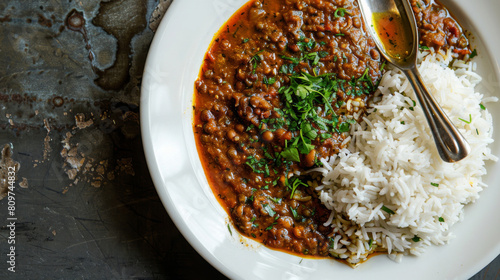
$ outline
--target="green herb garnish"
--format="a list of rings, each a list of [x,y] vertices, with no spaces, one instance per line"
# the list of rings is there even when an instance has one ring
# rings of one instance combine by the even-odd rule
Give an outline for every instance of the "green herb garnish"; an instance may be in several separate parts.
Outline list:
[[[472,120],[471,114],[469,114],[469,121],[464,120],[464,119],[460,118],[458,119],[468,124],[471,124]]]
[[[350,124],[346,122],[342,122],[339,126],[338,131],[341,133],[348,132],[350,129]]]
[[[256,69],[258,64],[261,60],[261,57],[258,55],[264,51],[265,50],[260,50],[251,57],[250,62],[252,64],[252,68],[253,68],[252,74],[255,74]]]
[[[395,212],[387,207],[386,206],[382,206],[382,208],[381,209],[386,212],[390,214],[395,214]]]
[[[474,49],[469,56],[470,60],[471,59],[478,55],[477,52],[477,51],[478,50]]]
[[[386,61],[384,61],[381,66],[380,69],[380,71],[384,71],[382,70],[384,69],[386,65]]]
[[[293,180],[292,185],[290,198],[292,199],[295,192],[297,188],[301,185],[308,187],[308,185],[301,181],[299,178],[296,177],[291,180]]]
[[[297,148],[293,147],[289,147],[282,151],[280,155],[286,160],[291,161],[300,162],[300,157]]]
[[[262,159],[258,160],[253,156],[248,156],[246,161],[245,164],[249,166],[252,170],[253,172],[258,173],[264,173],[268,174],[269,173],[268,166],[266,159]],[[266,170],[268,171],[266,173],[265,169]],[[264,168],[265,170],[261,170]]]
[[[419,48],[423,50],[430,50],[430,48],[426,46],[422,45],[419,45]]]
[[[319,57],[323,58],[329,55],[329,53],[325,51],[319,51],[318,53]]]
[[[263,79],[263,83],[269,85],[271,85],[275,83],[276,82],[276,78],[272,77],[271,78],[267,78],[267,76],[264,76]]]
[[[263,204],[263,208],[272,218],[276,213],[269,204]]]
[[[335,18],[344,17],[346,13],[350,15],[349,11],[347,9],[343,8],[339,8],[335,10],[334,16]]]
[[[290,205],[289,208],[292,213],[294,219],[297,220],[299,219],[299,216],[296,209],[293,209]]]
[[[277,224],[277,220],[279,219],[279,215],[277,216],[276,216],[273,223],[264,230],[268,231],[270,230],[274,227],[273,226]]]
[[[279,198],[269,197],[270,200],[277,204],[280,204],[282,202],[282,198]]]
[[[301,51],[305,51],[307,49],[311,50],[312,49],[316,47],[316,42],[314,39],[310,38],[306,38],[302,36],[298,42],[297,43],[297,47],[298,45]]]
[[[333,135],[329,133],[322,133],[321,135],[320,133],[320,138],[324,140],[325,139],[331,138]]]

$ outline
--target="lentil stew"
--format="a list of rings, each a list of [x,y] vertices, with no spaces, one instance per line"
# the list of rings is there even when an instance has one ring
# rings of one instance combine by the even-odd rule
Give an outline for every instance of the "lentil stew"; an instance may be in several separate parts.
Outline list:
[[[331,228],[323,225],[331,213],[320,202],[314,190],[314,180],[302,171],[321,165],[319,159],[329,157],[346,145],[351,124],[358,122],[384,71],[385,65],[373,41],[366,33],[357,2],[353,0],[252,0],[239,9],[216,34],[213,42],[206,54],[199,76],[195,83],[193,127],[199,155],[211,188],[229,215],[234,226],[244,235],[273,248],[304,256],[327,257],[335,234]],[[419,22],[422,46],[432,48],[453,49],[457,56],[465,56],[471,53],[467,40],[458,24],[440,4],[428,0],[411,0],[412,6]]]

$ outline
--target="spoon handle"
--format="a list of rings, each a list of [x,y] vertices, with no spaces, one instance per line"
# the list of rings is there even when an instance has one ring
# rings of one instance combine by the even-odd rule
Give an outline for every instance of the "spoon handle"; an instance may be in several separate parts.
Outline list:
[[[468,143],[446,115],[430,93],[426,90],[421,77],[416,67],[413,67],[409,69],[403,69],[404,73],[410,81],[416,96],[422,108],[428,123],[436,145],[439,154],[442,159],[447,162],[456,162],[466,157],[470,152],[470,147]]]

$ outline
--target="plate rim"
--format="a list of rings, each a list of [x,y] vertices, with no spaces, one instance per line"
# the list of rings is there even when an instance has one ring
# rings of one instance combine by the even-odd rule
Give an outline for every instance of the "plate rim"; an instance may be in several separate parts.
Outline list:
[[[226,265],[204,246],[188,228],[184,226],[185,222],[179,214],[179,209],[173,207],[173,201],[165,187],[163,187],[164,183],[159,167],[156,163],[157,159],[153,146],[151,137],[150,118],[150,111],[146,109],[150,107],[149,98],[151,98],[148,80],[141,85],[141,104],[140,108],[141,124],[141,133],[146,160],[151,176],[161,200],[170,217],[181,233],[187,240],[204,259],[226,276],[232,278],[239,278],[241,275],[229,269]],[[145,64],[143,77],[147,79],[150,69],[155,63],[154,58],[150,55],[160,47],[158,43],[164,35],[172,16],[183,3],[189,1],[173,1],[163,18],[155,35]],[[469,277],[481,270],[487,264],[500,254],[500,241],[485,259],[475,266],[482,266],[478,269],[474,268],[475,272],[470,273]],[[496,57],[492,51],[491,47],[486,44],[487,54]],[[497,62],[492,64],[496,64],[497,70],[496,74],[497,78],[499,73],[498,68],[498,57]],[[476,37],[484,37],[481,31]],[[464,2],[464,0],[451,1],[454,2]],[[454,4],[458,7],[462,6],[459,4]]]

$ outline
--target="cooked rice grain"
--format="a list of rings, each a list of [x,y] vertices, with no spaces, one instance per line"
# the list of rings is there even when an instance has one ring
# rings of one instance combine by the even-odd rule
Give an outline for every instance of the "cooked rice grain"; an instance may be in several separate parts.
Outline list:
[[[390,258],[399,262],[403,254],[421,255],[426,246],[446,244],[453,236],[450,231],[451,226],[462,219],[464,205],[476,201],[485,185],[480,178],[486,174],[485,160],[497,160],[488,146],[492,143],[492,118],[488,111],[480,108],[479,104],[497,101],[497,97],[484,97],[473,89],[482,80],[475,72],[476,65],[472,62],[455,61],[452,69],[448,67],[452,55],[441,53],[420,53],[419,70],[428,89],[471,145],[471,154],[465,159],[457,163],[445,163],[439,157],[426,121],[406,77],[397,70],[391,69],[384,76],[374,99],[363,122],[351,127],[352,138],[347,147],[327,160],[323,160],[324,167],[313,170],[322,173],[322,183],[316,189],[321,200],[332,213],[326,224],[332,226],[339,235],[335,237],[332,253],[354,264],[358,263],[374,250],[387,250]]]

